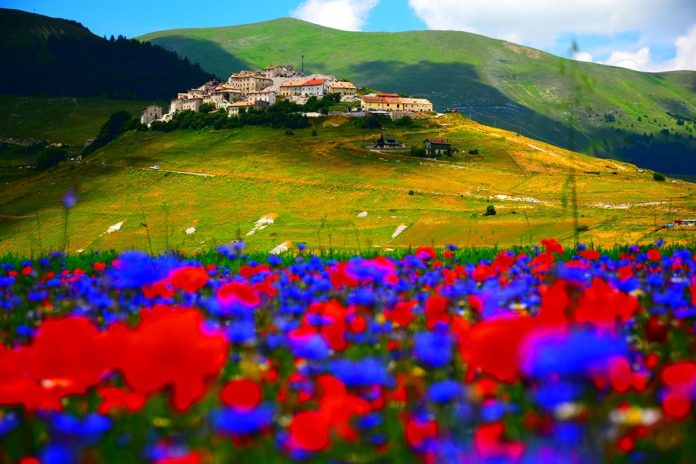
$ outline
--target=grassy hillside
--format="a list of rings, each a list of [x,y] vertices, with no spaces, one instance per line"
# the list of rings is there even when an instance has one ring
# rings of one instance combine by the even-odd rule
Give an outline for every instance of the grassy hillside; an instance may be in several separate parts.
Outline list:
[[[379,136],[379,132],[361,129],[338,117],[323,122],[313,137],[310,128],[286,136],[283,129],[248,127],[233,130],[130,133],[91,156],[82,164],[67,164],[45,174],[14,183],[0,191],[0,252],[34,253],[63,245],[64,213],[60,199],[71,186],[79,193],[78,205],[69,213],[69,250],[150,248],[157,252],[169,247],[195,252],[240,237],[247,241],[251,250],[267,251],[285,241],[306,242],[312,247],[347,249],[393,248],[427,244],[492,245],[532,244],[550,235],[566,241],[573,238],[568,171],[578,171],[577,181],[583,241],[605,244],[647,241],[662,236],[669,242],[694,241],[693,232],[673,230],[667,233],[654,233],[655,226],[689,214],[696,209],[696,186],[680,181],[654,182],[651,173],[639,173],[634,166],[575,154],[516,134],[479,125],[459,116],[447,116],[411,129],[392,130],[407,145],[419,144],[426,136],[447,136],[461,152],[452,159],[436,161],[395,154],[376,153],[365,148]],[[274,218],[274,224],[247,236],[263,216]],[[495,205],[497,216],[483,217],[489,204]],[[108,228],[123,222],[119,231],[107,233]],[[392,237],[399,226],[407,227],[400,236]],[[197,229],[192,235],[184,232],[189,226]],[[477,148],[480,155],[466,154]]]
[[[108,40],[93,34],[86,28],[77,22],[38,15],[18,10],[0,8],[0,62],[9,64],[0,75],[0,93],[31,95],[91,96],[134,99],[168,98],[181,88],[194,85],[213,77],[195,65],[173,53],[151,44],[119,37]]]
[[[101,98],[51,97],[0,95],[0,107],[4,108],[0,116],[0,139],[37,140],[44,140],[54,143],[66,143],[73,146],[82,146],[87,138],[95,137],[103,123],[116,111],[126,111],[136,117],[152,101],[124,100],[114,100]]]
[[[502,127],[568,148],[576,147],[584,152],[623,159],[666,172],[696,176],[696,143],[693,139],[696,128],[696,72],[650,74],[594,64],[574,62],[518,45],[464,32],[426,31],[395,33],[363,33],[339,31],[291,19],[282,19],[256,24],[232,27],[174,30],[151,33],[140,38],[181,54],[223,79],[236,70],[289,62],[299,67],[301,55],[305,55],[306,71],[329,73],[355,81],[360,85],[427,97],[433,100],[439,110],[456,106],[465,114],[485,124]]]

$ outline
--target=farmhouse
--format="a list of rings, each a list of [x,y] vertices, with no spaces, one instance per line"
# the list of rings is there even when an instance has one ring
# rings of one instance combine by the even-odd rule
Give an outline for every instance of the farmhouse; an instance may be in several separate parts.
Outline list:
[[[375,144],[375,148],[402,148],[404,145],[399,142],[395,136],[391,135],[386,135],[382,134]]]
[[[352,96],[356,95],[357,90],[355,85],[353,83],[345,81],[337,81],[329,84],[328,89],[328,93],[339,94],[342,96]]]
[[[434,137],[433,138],[429,138],[424,141],[424,146],[426,155],[431,156],[440,155],[444,154],[449,155],[452,153],[451,145],[447,139]]]
[[[141,119],[140,117],[141,124],[145,124],[148,125],[157,120],[162,118],[163,114],[163,108],[157,105],[149,105],[141,114]]]

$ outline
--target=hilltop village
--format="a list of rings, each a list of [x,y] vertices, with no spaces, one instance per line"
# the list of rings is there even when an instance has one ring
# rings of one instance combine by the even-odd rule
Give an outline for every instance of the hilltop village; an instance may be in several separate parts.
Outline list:
[[[352,82],[339,80],[333,76],[316,74],[308,75],[295,71],[292,65],[268,66],[262,70],[252,71],[245,70],[232,74],[226,82],[214,81],[207,82],[199,87],[180,93],[171,102],[167,113],[159,106],[153,105],[146,108],[141,115],[141,123],[148,125],[155,121],[170,121],[177,112],[188,111],[198,112],[203,105],[227,112],[229,117],[239,116],[240,112],[252,109],[263,110],[282,100],[286,100],[302,105],[312,98],[321,99],[330,94],[340,96],[340,102],[347,104],[343,113],[358,117],[370,114],[385,114],[394,119],[416,116],[433,112],[433,105],[428,99],[403,97],[393,93],[372,93],[360,92]],[[319,114],[307,114],[307,116],[319,116]]]

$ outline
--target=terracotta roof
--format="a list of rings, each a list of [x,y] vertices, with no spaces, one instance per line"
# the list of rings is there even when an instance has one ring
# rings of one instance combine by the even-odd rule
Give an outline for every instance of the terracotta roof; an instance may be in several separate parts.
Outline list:
[[[302,85],[305,86],[313,86],[322,85],[327,81],[320,79],[314,79],[307,81]]]
[[[434,144],[443,145],[448,145],[450,144],[448,140],[443,138],[436,137],[432,137],[425,140]]]
[[[240,101],[232,104],[231,106],[236,107],[241,107],[254,106],[255,103],[254,102],[244,101]]]
[[[398,98],[400,96],[396,93],[379,93],[375,95],[378,97],[394,97]]]

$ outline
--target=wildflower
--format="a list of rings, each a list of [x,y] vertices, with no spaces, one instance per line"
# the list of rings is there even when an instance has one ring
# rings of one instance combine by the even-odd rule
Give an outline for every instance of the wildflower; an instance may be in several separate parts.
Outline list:
[[[75,192],[72,188],[69,188],[66,192],[63,198],[63,204],[66,209],[71,209],[76,205],[77,201],[77,196]]]

